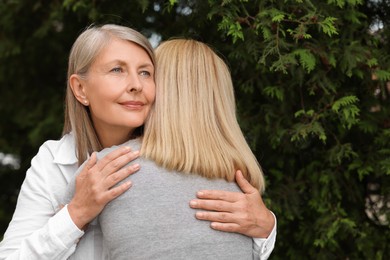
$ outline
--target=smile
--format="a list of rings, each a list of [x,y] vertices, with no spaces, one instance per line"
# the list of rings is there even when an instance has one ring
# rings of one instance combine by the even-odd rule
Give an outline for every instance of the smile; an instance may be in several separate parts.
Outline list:
[[[143,102],[139,101],[128,101],[124,102],[118,103],[127,109],[134,110],[141,110],[144,106],[145,104]]]

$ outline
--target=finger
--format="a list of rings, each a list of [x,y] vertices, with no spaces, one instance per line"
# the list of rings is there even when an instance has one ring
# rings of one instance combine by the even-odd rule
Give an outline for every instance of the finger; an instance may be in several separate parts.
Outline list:
[[[112,174],[107,177],[106,186],[105,184],[107,190],[108,189],[114,186],[126,178],[140,169],[140,165],[138,164],[134,164],[127,167],[125,167],[116,172]]]
[[[87,169],[90,169],[91,168],[96,164],[97,160],[97,153],[95,152],[93,152],[90,157],[86,165]]]
[[[123,154],[116,158],[110,162],[107,163],[101,170],[103,176],[106,176],[111,174],[117,171],[121,168],[135,159],[139,156],[139,151],[130,151],[130,152]]]
[[[202,191],[198,191],[196,195],[200,199],[219,200],[230,202],[235,202],[239,200],[243,195],[242,193],[238,192],[233,192],[218,190],[200,190]]]
[[[99,160],[97,164],[99,168],[99,170],[103,169],[106,165],[114,161],[118,158],[131,152],[131,148],[127,146],[123,146],[125,147],[120,147],[109,153]]]
[[[190,207],[196,209],[208,210],[222,212],[233,212],[235,208],[233,203],[223,201],[219,200],[191,200],[190,203]]]
[[[242,191],[247,194],[255,192],[256,190],[247,180],[243,175],[241,171],[239,170],[237,170],[235,175],[236,181]]]
[[[127,181],[122,184],[107,191],[107,198],[106,203],[107,203],[121,195],[126,191],[132,186],[132,182],[131,181]]]
[[[90,157],[87,161],[84,167],[81,171],[79,175],[80,176],[87,175],[89,170],[95,166],[97,162],[97,159],[96,152],[93,152]]]
[[[196,218],[200,220],[204,220],[212,222],[233,223],[235,223],[236,222],[234,216],[234,214],[226,212],[208,212],[200,211],[195,213]]]
[[[209,226],[215,230],[217,230],[227,232],[231,232],[235,233],[239,232],[241,227],[238,224],[234,223],[228,223],[212,222]]]

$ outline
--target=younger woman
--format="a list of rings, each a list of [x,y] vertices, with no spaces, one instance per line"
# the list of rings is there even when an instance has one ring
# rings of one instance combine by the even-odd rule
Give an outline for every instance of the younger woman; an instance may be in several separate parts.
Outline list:
[[[261,169],[255,157],[248,146],[237,122],[232,81],[226,64],[205,44],[192,40],[171,40],[161,44],[156,51],[157,62],[156,79],[157,84],[156,101],[145,126],[145,133],[143,137],[129,141],[126,145],[137,148],[141,146],[141,157],[138,161],[142,166],[139,173],[129,177],[134,184],[131,190],[107,204],[99,217],[105,245],[110,259],[266,259],[270,253],[264,254],[249,237],[239,234],[222,232],[210,229],[208,223],[199,221],[194,218],[195,211],[187,206],[188,202],[199,189],[225,190],[238,193],[240,189],[234,181],[237,169],[255,187],[260,191],[264,191],[264,181]],[[268,230],[264,230],[260,236],[268,237],[274,223],[274,215],[261,204],[265,211],[263,221],[270,223]],[[115,148],[102,150],[97,156],[103,156]]]

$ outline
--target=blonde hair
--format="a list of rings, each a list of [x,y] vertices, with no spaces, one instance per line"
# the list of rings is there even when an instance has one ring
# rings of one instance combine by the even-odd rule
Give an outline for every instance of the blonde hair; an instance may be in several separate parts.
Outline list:
[[[88,107],[81,104],[75,97],[70,86],[69,78],[73,74],[77,74],[82,77],[86,77],[89,69],[99,54],[109,43],[112,38],[116,38],[128,41],[136,44],[143,48],[148,54],[154,66],[155,64],[155,58],[153,48],[147,39],[139,32],[127,27],[113,24],[108,24],[101,26],[93,26],[88,28],[77,38],[72,47],[69,58],[67,78],[68,78],[65,102],[65,119],[63,131],[63,135],[71,132],[74,134],[76,142],[76,152],[79,166],[85,161],[88,155],[94,151],[99,151],[103,148],[98,138],[90,116]]]
[[[247,143],[237,121],[233,85],[228,67],[220,57],[209,47],[205,44],[194,40],[176,39],[164,42],[156,50],[156,97],[154,106],[145,125],[145,131],[141,150],[141,154],[167,169],[196,174],[209,178],[223,178],[229,181],[233,181],[237,169],[241,170],[246,179],[255,187],[262,191],[264,190],[264,184],[263,173],[257,160]]]

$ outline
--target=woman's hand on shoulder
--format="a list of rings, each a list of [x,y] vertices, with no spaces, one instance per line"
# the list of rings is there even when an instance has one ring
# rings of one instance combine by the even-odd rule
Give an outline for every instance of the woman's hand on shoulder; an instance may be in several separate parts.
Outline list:
[[[127,181],[117,186],[114,186],[133,173],[139,170],[139,165],[135,164],[126,167],[122,167],[139,156],[139,151],[132,152],[129,147],[120,147],[99,160],[97,160],[96,153],[93,153],[76,179],[75,195],[68,205],[68,211],[73,221],[80,229],[84,229],[90,221],[94,219],[103,209],[107,203],[116,198],[131,187],[131,182]]]
[[[264,203],[258,190],[251,185],[243,176],[241,171],[236,171],[236,180],[243,193],[237,192],[232,192],[216,190],[202,190],[197,193],[197,199],[192,200],[190,203],[191,208],[205,210],[196,212],[196,218],[202,220],[211,221],[211,227],[217,230],[238,233],[255,238],[267,238],[271,232],[275,224],[275,219],[273,215],[267,208]]]

